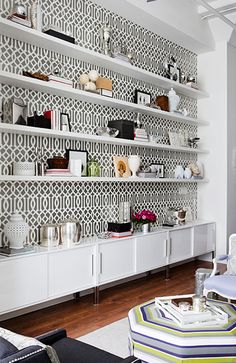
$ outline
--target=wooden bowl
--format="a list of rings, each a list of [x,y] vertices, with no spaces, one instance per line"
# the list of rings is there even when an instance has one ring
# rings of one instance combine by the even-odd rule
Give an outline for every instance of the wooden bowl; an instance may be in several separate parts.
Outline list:
[[[67,169],[69,161],[65,158],[60,156],[54,156],[53,158],[49,159],[47,159],[48,168],[51,169]]]

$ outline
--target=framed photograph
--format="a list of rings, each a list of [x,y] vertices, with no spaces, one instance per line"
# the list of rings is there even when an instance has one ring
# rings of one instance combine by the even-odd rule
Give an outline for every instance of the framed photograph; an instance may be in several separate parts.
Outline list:
[[[68,113],[60,113],[60,130],[62,131],[69,132],[71,131],[70,118]]]
[[[131,176],[131,172],[128,165],[128,157],[122,156],[113,156],[113,160],[115,169],[115,177],[118,178],[127,178]]]
[[[77,163],[78,167],[82,168],[81,169],[81,176],[87,176],[87,166],[88,156],[88,152],[83,150],[75,150],[67,149],[66,152],[66,157],[69,161],[69,167],[76,165],[75,161],[82,161]],[[79,170],[77,175],[79,176]]]
[[[179,133],[175,132],[171,132],[171,131],[168,133],[169,137],[169,141],[171,146],[181,147],[179,146],[181,146]]]
[[[159,178],[164,178],[164,164],[153,164],[149,167],[151,167],[151,171],[156,173],[156,177]]]
[[[170,64],[168,64],[168,71],[169,77],[170,79],[175,81],[181,83],[181,71],[179,67],[176,67]]]
[[[144,105],[151,104],[151,94],[149,93],[145,93],[147,92],[141,91],[136,89],[135,92],[135,97],[134,102],[137,104]]]

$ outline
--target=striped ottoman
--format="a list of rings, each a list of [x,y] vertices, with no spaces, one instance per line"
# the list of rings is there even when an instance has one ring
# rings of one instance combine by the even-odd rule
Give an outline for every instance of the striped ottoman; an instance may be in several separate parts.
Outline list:
[[[236,362],[236,306],[228,303],[213,300],[209,300],[210,304],[214,304],[222,309],[229,315],[228,323],[222,326],[210,326],[187,328],[180,327],[169,318],[165,317],[156,306],[154,299],[136,307],[129,311],[130,337],[131,350],[133,350],[133,354],[144,362],[151,363],[171,362],[182,363],[213,363]]]

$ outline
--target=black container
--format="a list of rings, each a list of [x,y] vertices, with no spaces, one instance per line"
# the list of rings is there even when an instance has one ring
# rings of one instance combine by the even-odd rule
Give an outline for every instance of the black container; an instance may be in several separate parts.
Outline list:
[[[36,127],[42,128],[51,129],[51,120],[47,119],[43,116],[39,116],[35,114],[35,115],[31,117],[27,117],[27,126]]]
[[[131,227],[131,222],[124,223],[112,222],[108,222],[108,231],[110,232],[114,232],[119,233],[126,232],[130,231],[132,226]]]
[[[118,134],[117,138],[120,138],[134,140],[134,122],[129,120],[112,120],[108,121],[108,127],[114,128],[119,130],[119,134]]]
[[[68,42],[75,44],[75,38],[72,37],[65,34],[59,32],[52,29],[47,29],[49,30],[44,31],[44,33],[49,35],[52,36],[56,37]]]

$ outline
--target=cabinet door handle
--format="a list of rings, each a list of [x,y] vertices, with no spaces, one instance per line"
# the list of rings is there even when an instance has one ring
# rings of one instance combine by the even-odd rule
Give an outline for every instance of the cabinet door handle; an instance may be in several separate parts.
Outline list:
[[[168,241],[166,238],[165,243],[165,257],[168,257]]]
[[[172,238],[170,238],[169,241],[169,257],[172,253]]]
[[[94,276],[94,256],[92,253],[92,276]]]
[[[100,274],[102,274],[102,253],[100,253]]]

